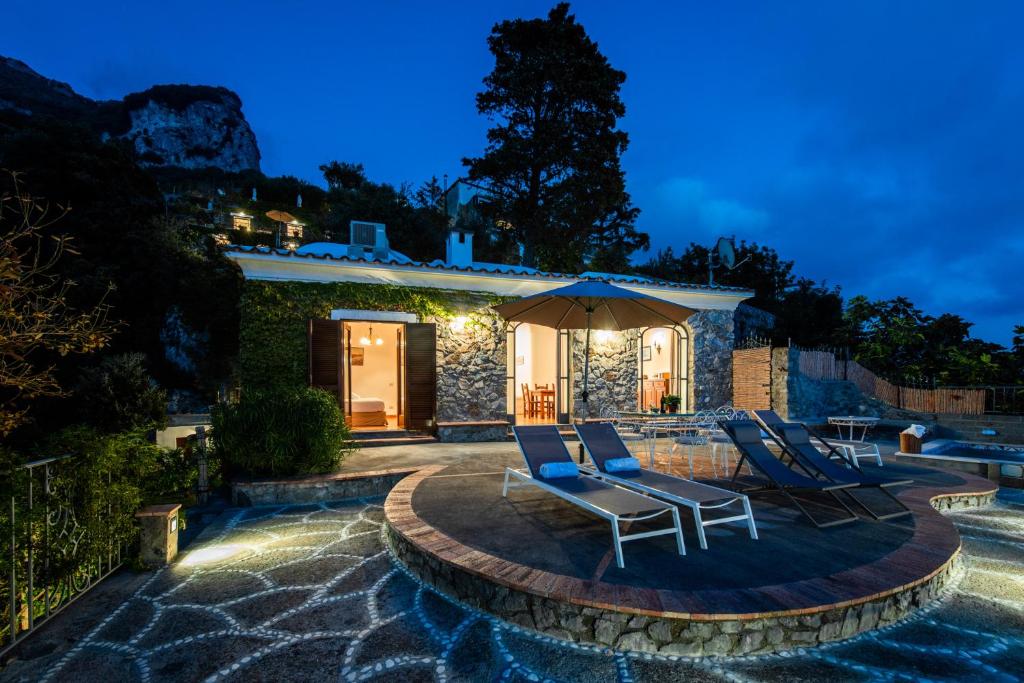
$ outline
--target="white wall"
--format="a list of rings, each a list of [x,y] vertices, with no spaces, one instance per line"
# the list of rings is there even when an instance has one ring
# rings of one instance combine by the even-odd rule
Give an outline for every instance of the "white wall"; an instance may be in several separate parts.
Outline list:
[[[397,415],[398,390],[397,353],[398,331],[401,325],[382,323],[350,323],[352,344],[353,348],[360,347],[364,349],[364,366],[352,365],[351,388],[353,395],[357,394],[363,398],[378,398],[385,401],[387,415]],[[365,336],[369,336],[371,325],[373,332],[373,341],[378,337],[384,340],[382,344],[363,345],[359,340]]]
[[[557,332],[553,329],[535,325],[524,324],[517,326],[515,334],[516,342],[515,355],[523,358],[524,364],[515,366],[516,374],[515,388],[517,400],[521,400],[522,396],[521,385],[527,383],[532,388],[536,384],[554,385],[557,381],[556,368]]]
[[[653,379],[665,372],[675,375],[675,364],[674,357],[676,342],[676,335],[672,330],[665,328],[657,328],[645,331],[642,347],[651,346],[651,360],[643,362],[643,371],[648,379]],[[660,355],[655,346],[657,342],[661,347]]]

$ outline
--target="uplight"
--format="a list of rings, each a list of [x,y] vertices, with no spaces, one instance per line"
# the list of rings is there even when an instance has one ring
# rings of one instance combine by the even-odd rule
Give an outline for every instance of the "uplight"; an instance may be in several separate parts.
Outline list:
[[[451,328],[453,332],[460,333],[464,332],[468,318],[467,316],[458,316],[453,318],[451,322]]]
[[[187,566],[199,565],[213,563],[225,560],[246,549],[246,546],[230,544],[218,545],[198,549],[191,552],[185,557],[182,563]]]
[[[607,330],[595,330],[595,338],[598,343],[605,343],[609,342],[612,338],[612,332]]]

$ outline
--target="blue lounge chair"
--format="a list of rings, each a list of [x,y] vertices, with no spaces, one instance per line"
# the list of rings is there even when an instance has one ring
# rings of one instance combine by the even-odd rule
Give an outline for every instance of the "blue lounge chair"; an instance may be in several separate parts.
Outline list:
[[[617,567],[624,568],[622,544],[629,541],[670,534],[675,535],[679,554],[686,555],[678,510],[675,506],[619,487],[580,472],[564,444],[556,426],[551,425],[513,427],[513,432],[529,472],[506,468],[502,495],[506,497],[510,488],[520,486],[535,486],[608,521],[611,527]],[[670,528],[627,534],[620,533],[619,522],[629,523],[653,519],[663,514],[669,514],[673,522]]]
[[[690,508],[694,516],[701,549],[708,549],[704,527],[745,520],[751,539],[758,539],[757,532],[748,497],[742,494],[648,469],[641,469],[612,424],[606,422],[575,425],[575,429],[586,451],[595,467],[594,475],[606,481],[680,505]],[[742,506],[743,514],[705,520],[702,515],[702,511],[727,507],[737,503]],[[634,463],[615,464],[626,459],[634,460],[636,469],[631,468]]]
[[[905,486],[913,483],[912,480],[898,480],[867,475],[859,470],[843,466],[827,457],[831,455],[843,460],[845,456],[830,446],[831,453],[824,455],[812,444],[808,430],[801,424],[783,423],[775,426],[774,431],[779,437],[787,453],[807,469],[832,482],[853,484],[856,488],[843,490],[855,503],[875,519],[888,519],[910,514],[910,510],[887,489],[893,486]],[[866,488],[878,490],[898,506],[898,510],[890,513],[880,514],[870,507],[859,497],[854,495],[854,491]]]
[[[723,420],[719,424],[733,442],[740,456],[731,481],[744,492],[777,490],[797,507],[816,527],[824,528],[856,521],[859,517],[835,493],[840,490],[853,487],[857,484],[827,482],[815,478],[800,464],[796,463],[803,472],[787,466],[769,450],[762,439],[760,426],[750,420]],[[838,519],[827,521],[818,520],[793,493],[804,495],[808,493],[819,493],[832,500],[836,505],[821,504],[842,515]],[[739,478],[740,471],[745,461],[760,476]],[[819,502],[805,499],[808,504]]]

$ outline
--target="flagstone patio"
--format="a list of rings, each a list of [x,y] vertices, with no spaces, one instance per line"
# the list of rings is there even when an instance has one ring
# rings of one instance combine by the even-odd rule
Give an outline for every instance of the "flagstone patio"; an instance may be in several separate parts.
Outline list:
[[[233,509],[220,516],[176,564],[148,576],[132,595],[65,651],[12,662],[0,675],[3,681],[78,681],[309,680],[313,679],[435,681],[518,680],[623,681],[694,680],[817,680],[972,679],[1015,682],[1024,668],[1024,564],[1021,560],[1024,500],[1005,495],[993,506],[950,514],[964,538],[964,567],[941,599],[899,624],[836,644],[756,657],[690,659],[626,653],[562,642],[527,631],[453,602],[417,581],[389,556],[382,539],[382,500],[297,507]]]

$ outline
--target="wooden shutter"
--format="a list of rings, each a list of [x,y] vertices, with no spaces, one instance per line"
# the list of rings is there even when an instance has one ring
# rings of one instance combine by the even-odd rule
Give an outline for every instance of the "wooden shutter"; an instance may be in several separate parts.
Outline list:
[[[343,342],[341,321],[323,320],[312,319],[308,323],[307,333],[308,339],[308,381],[310,386],[325,389],[337,396],[341,405],[344,365],[342,361],[342,350]]]
[[[433,429],[435,416],[436,394],[436,325],[427,323],[406,324],[406,407],[406,429]]]

